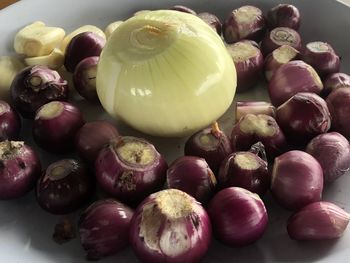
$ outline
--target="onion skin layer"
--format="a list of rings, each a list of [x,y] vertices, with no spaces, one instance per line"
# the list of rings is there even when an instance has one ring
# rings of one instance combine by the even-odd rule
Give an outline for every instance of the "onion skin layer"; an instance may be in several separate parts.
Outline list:
[[[317,136],[310,141],[306,148],[306,152],[312,155],[320,164],[323,169],[324,179],[325,183],[330,183],[334,181],[346,173],[350,170],[350,145],[348,141],[345,137],[340,134],[336,132],[331,132],[323,134]]]
[[[178,189],[185,192],[193,197],[202,204],[206,204],[210,199],[213,195],[216,187],[217,182],[215,176],[204,159],[198,157],[192,156],[184,156],[175,160],[169,167],[167,171],[167,180],[166,184],[168,188]]]
[[[294,150],[285,153],[275,158],[275,162],[273,168],[271,182],[271,193],[275,200],[283,207],[290,210],[297,210],[311,203],[316,202],[321,200],[324,180],[322,168],[316,159],[309,154],[298,150]]]
[[[161,189],[165,183],[166,177],[166,171],[168,166],[163,156],[156,150],[152,144],[143,139],[129,136],[119,137],[113,140],[103,148],[102,148],[97,157],[95,163],[95,173],[98,183],[103,190],[110,195],[117,198],[125,203],[134,205],[137,204],[150,194]],[[141,151],[131,149],[129,156],[131,160],[124,160],[120,152],[123,146],[128,145],[135,144],[143,145],[138,149]],[[142,164],[142,157],[147,158],[146,154],[152,154],[147,163]]]
[[[276,120],[287,137],[289,144],[293,146],[304,145],[314,137],[320,134],[325,133],[331,128],[331,116],[326,102],[319,96],[313,93],[305,92],[299,92],[283,104],[277,108]]]
[[[21,197],[33,189],[38,178],[39,178],[41,171],[41,164],[38,156],[34,150],[23,142],[15,141],[4,141],[0,143],[0,200],[7,200]]]
[[[11,96],[13,105],[18,112],[25,118],[33,119],[37,110],[43,105],[52,101],[66,101],[68,98],[68,82],[61,77],[58,72],[50,69],[45,66],[36,66],[26,67],[16,75],[11,85]]]
[[[284,27],[278,27],[266,33],[264,38],[261,44],[261,49],[263,53],[265,56],[269,54],[275,50],[276,49],[284,45],[288,45],[294,48],[299,51],[302,49],[302,41],[300,36],[298,32],[290,28]]]
[[[350,88],[350,77],[348,74],[342,73],[333,73],[326,77],[324,81],[324,88],[322,94],[323,97],[327,97],[331,92],[339,88]]]
[[[208,211],[213,227],[214,235],[218,240],[231,247],[239,247],[248,245],[258,240],[263,234],[267,228],[268,218],[267,212],[263,202],[258,196],[245,189],[237,187],[229,187],[218,192],[210,202],[208,207]]]
[[[331,116],[332,124],[331,129],[341,134],[349,140],[350,138],[350,126],[348,121],[350,117],[350,88],[339,88],[331,93],[326,100]]]
[[[0,141],[9,140],[15,140],[19,138],[19,136],[21,128],[21,120],[17,112],[6,102],[2,100],[0,100]]]
[[[194,198],[179,190],[173,189],[168,189],[153,194],[146,198],[136,209],[131,222],[129,239],[132,247],[136,255],[142,262],[149,263],[159,262],[160,263],[195,263],[200,262],[207,251],[211,242],[212,236],[211,224],[207,212]]]
[[[247,114],[240,119],[234,126],[231,133],[231,144],[233,152],[238,151],[248,151],[253,144],[260,142],[264,145],[266,152],[268,158],[273,160],[273,158],[282,153],[287,149],[287,143],[286,138],[282,130],[274,118],[270,116],[262,114],[255,115],[253,114]]]
[[[46,211],[50,213],[59,215],[71,213],[77,210],[87,203],[94,193],[95,187],[94,177],[90,173],[83,163],[73,159],[63,159],[49,165],[37,182],[36,189],[36,198],[39,205]]]
[[[300,92],[310,92],[318,94],[321,94],[323,87],[322,81],[314,69],[309,65],[304,62],[299,60],[295,60],[280,66],[276,71],[272,77],[268,85],[268,90],[271,102],[276,107],[282,104],[294,95]]]
[[[128,239],[130,224],[133,214],[133,210],[127,206],[113,199],[106,199],[97,201],[90,205],[81,215],[78,222],[80,241],[86,253],[86,258],[89,260],[96,260],[115,254],[129,245]]]
[[[80,128],[75,137],[75,147],[76,151],[80,157],[89,162],[94,164],[96,158],[100,150],[113,139],[114,139],[120,136],[116,128],[110,123],[102,120],[87,122]]]
[[[302,60],[312,66],[318,73],[320,77],[324,78],[330,74],[339,72],[340,68],[340,59],[330,44],[318,41],[319,42],[311,42],[307,44],[302,50],[301,54]]]
[[[340,207],[330,202],[321,201],[319,202],[312,203],[304,207],[289,218],[287,224],[287,230],[289,237],[295,240],[312,241],[335,239],[341,237],[346,229],[350,219],[350,215]]]
[[[54,101],[42,106],[37,112],[33,125],[33,137],[35,142],[42,148],[49,152],[60,153],[69,152],[74,149],[74,138],[79,129],[84,125],[85,121],[81,111],[75,106],[69,103],[65,102]],[[51,108],[56,107],[61,109],[56,109],[57,111],[49,116],[45,116],[45,112],[49,112]]]
[[[246,5],[239,8],[233,10],[223,23],[223,35],[226,42],[230,44],[245,39],[253,40],[259,43],[263,36],[265,29],[265,20],[262,11],[258,8],[250,5]]]
[[[69,43],[66,49],[65,54],[64,65],[67,70],[68,71],[73,73],[77,65],[85,58],[95,56],[99,56],[106,42],[106,39],[95,33],[91,32],[82,32],[73,37]]]
[[[300,26],[301,19],[299,9],[293,5],[287,4],[278,4],[278,5],[272,8],[268,11],[267,18],[267,23],[268,27],[272,29],[278,27],[286,27],[291,28],[295,30],[298,30]]]
[[[185,144],[184,151],[185,155],[190,156],[197,156],[205,159],[212,171],[217,174],[221,163],[232,151],[231,143],[228,137],[224,132],[220,130],[216,122],[211,128],[206,128],[194,134],[187,140]]]
[[[235,187],[240,187],[248,190],[261,196],[269,189],[270,178],[269,176],[267,162],[262,159],[257,155],[253,153],[249,152],[234,152],[227,157],[222,163],[219,172],[218,176],[218,180],[220,188]]]

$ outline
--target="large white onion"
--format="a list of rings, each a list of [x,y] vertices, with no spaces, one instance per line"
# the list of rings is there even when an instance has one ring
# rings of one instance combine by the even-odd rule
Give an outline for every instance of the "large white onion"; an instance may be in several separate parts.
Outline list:
[[[208,125],[221,116],[231,104],[236,90],[236,72],[235,67],[220,37],[204,22],[200,18],[186,13],[168,10],[159,10],[145,13],[135,16],[126,21],[115,30],[109,39],[101,55],[98,67],[97,78],[97,90],[99,98],[106,111],[114,117],[120,118],[133,127],[146,133],[159,136],[182,136],[187,135]]]

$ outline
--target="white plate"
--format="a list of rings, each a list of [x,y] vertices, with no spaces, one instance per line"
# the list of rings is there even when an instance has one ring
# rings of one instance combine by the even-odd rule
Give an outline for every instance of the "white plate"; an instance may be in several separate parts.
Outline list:
[[[247,3],[247,1],[210,0],[173,1],[167,0],[158,1],[154,0],[56,0],[23,0],[0,11],[0,55],[8,54],[13,52],[12,46],[14,34],[18,29],[31,22],[40,20],[50,25],[63,27],[68,32],[82,25],[91,24],[104,28],[109,22],[126,18],[137,10],[166,8],[175,4],[182,3],[188,5],[198,11],[211,11],[223,19],[232,9]],[[62,262],[84,262],[84,252],[77,239],[61,246],[52,241],[51,236],[55,224],[62,217],[53,216],[41,210],[36,203],[33,192],[23,198],[13,201],[0,201],[0,262],[31,262],[35,263]],[[337,241],[308,243],[296,242],[289,239],[286,232],[285,223],[290,213],[282,209],[267,197],[267,206],[270,218],[268,229],[263,238],[253,245],[244,248],[236,249],[230,248],[214,242],[203,262],[309,262],[313,261],[322,262],[349,262],[350,254],[350,229],[346,232],[344,237]],[[350,8],[334,0],[310,0],[306,1],[287,1],[296,5],[301,10],[302,16],[301,34],[304,41],[320,40],[329,42],[342,57],[342,71],[349,73],[350,63],[350,38],[349,34],[350,22]],[[324,199],[333,201],[350,212],[350,179],[348,175],[341,178],[331,186],[324,190]],[[183,139],[159,139],[146,137],[155,143],[157,148],[171,161],[183,154]],[[83,101],[76,100],[84,110],[85,115],[88,120],[108,117],[97,107],[92,107]],[[130,249],[126,249],[118,255],[101,261],[102,262],[138,262]],[[262,86],[247,94],[240,95],[238,99],[266,99],[266,92]],[[232,126],[233,109],[231,108],[220,120],[227,132]],[[268,1],[248,1],[266,10],[280,2],[270,0]],[[139,136],[144,136],[120,123],[115,122],[122,133]],[[27,120],[24,124],[25,130],[22,135],[29,143],[33,145],[30,135],[31,125]],[[40,155],[45,164],[59,158],[41,151]]]

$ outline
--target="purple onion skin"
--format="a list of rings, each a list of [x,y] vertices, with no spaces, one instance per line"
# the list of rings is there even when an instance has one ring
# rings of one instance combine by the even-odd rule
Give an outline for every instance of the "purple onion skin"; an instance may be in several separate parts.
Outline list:
[[[304,62],[299,60],[295,60],[280,66],[273,75],[268,85],[268,90],[271,101],[273,105],[277,107],[299,92],[311,92],[320,95],[323,89],[323,85],[321,80],[315,70],[309,65]]]
[[[6,102],[2,100],[0,100],[0,141],[9,140],[15,140],[19,138],[19,136],[21,128],[21,120],[17,112]]]
[[[300,36],[298,32],[291,28],[283,27],[278,27],[266,33],[261,45],[261,48],[264,55],[268,55],[276,49],[284,45],[288,45],[294,48],[299,51],[302,49],[302,41]]]
[[[235,123],[236,123],[244,116],[248,114],[255,114],[253,115],[263,114],[268,115],[274,118],[275,118],[276,114],[276,109],[271,103],[263,101],[237,101],[235,107]]]
[[[322,201],[318,202],[312,203],[304,207],[289,218],[287,224],[287,231],[290,238],[297,240],[309,241],[326,240],[335,239],[341,237],[346,229],[349,222],[350,216],[348,213],[338,206],[329,202]]]
[[[100,150],[112,140],[120,136],[116,128],[110,123],[102,120],[90,122],[84,124],[78,131],[75,137],[75,149],[79,156],[88,162],[94,164],[96,158]]]
[[[192,156],[183,156],[174,161],[169,167],[167,171],[167,183],[168,188],[177,189],[187,193],[193,197],[202,204],[206,204],[213,195],[216,187],[217,181],[213,173],[204,159],[198,157]]]
[[[348,122],[350,115],[350,89],[346,88],[339,88],[331,93],[326,100],[331,116],[332,123],[331,130],[338,132],[344,136],[348,139],[350,139],[350,126]]]
[[[43,105],[52,101],[66,101],[68,98],[68,82],[61,77],[58,72],[50,69],[45,66],[38,65],[25,68],[17,74],[12,83],[10,88],[12,101],[15,108],[24,118],[34,118],[36,111]]]
[[[316,202],[321,200],[324,181],[322,167],[314,157],[307,153],[298,150],[294,150],[285,153],[275,158],[275,162],[273,167],[271,185],[271,193],[275,200],[283,207],[290,210],[297,210],[311,203]]]
[[[290,46],[286,45],[282,45],[282,46],[276,49],[265,57],[264,64],[265,78],[266,76],[267,81],[270,81],[273,75],[279,67],[293,60],[295,60],[299,58],[300,52],[294,48]]]
[[[258,240],[263,234],[267,228],[268,218],[267,212],[263,202],[258,195],[254,194],[247,190],[239,187],[229,187],[218,192],[210,202],[207,210],[213,226],[214,235],[218,240],[231,247],[239,247],[248,245]]]
[[[55,101],[44,105],[37,112],[33,125],[33,136],[34,140],[39,146],[47,151],[57,153],[62,153],[72,151],[74,147],[74,139],[77,132],[85,123],[82,113],[76,106],[66,102],[59,102]],[[59,109],[52,114],[52,112],[47,115],[43,112],[54,105],[58,105]]]
[[[254,86],[260,79],[262,75],[263,69],[263,63],[264,59],[260,51],[261,50],[245,40],[244,42],[239,42],[232,44],[226,46],[234,62],[237,74],[237,92],[244,92],[248,90]]]
[[[324,180],[326,183],[330,183],[334,181],[338,178],[343,175],[350,170],[350,146],[348,141],[345,137],[340,134],[336,132],[331,132],[329,133],[321,134],[312,139],[307,146],[306,152],[312,155],[320,164],[323,170]]]
[[[205,12],[201,13],[199,13],[198,16],[200,18],[204,21],[212,28],[221,36],[222,30],[222,24],[219,18],[215,15],[211,13]]]
[[[170,9],[170,10],[174,10],[176,11],[188,13],[193,15],[197,15],[197,13],[195,11],[188,7],[180,5],[176,5],[171,8]]]
[[[234,126],[231,133],[231,144],[233,152],[240,151],[248,151],[253,144],[260,142],[264,145],[268,159],[273,160],[273,158],[282,153],[287,149],[287,144],[285,136],[274,118],[270,116],[262,114],[256,115],[251,114],[247,114],[240,119]]]
[[[250,152],[235,152],[228,156],[223,162],[220,168],[218,176],[218,180],[220,188],[234,187],[240,187],[248,190],[261,196],[269,189],[269,182],[270,180],[268,170],[267,162],[265,161],[255,154]]]
[[[96,260],[115,254],[129,245],[129,240],[128,242],[130,224],[133,214],[133,210],[127,206],[113,199],[97,200],[85,210],[80,217],[78,224],[79,229],[80,241],[86,253],[86,258],[89,260]]]
[[[36,180],[39,178],[41,171],[41,163],[38,156],[34,150],[23,142],[15,141],[4,141],[0,143],[0,200],[6,200],[18,198],[23,196],[34,188]]]
[[[277,113],[276,118],[277,122],[287,137],[289,144],[294,145],[303,145],[305,144],[314,137],[320,134],[325,133],[331,128],[331,117],[326,102],[319,96],[313,93],[299,92],[283,104],[277,108]]]
[[[170,263],[197,262],[201,262],[201,260],[208,250],[212,237],[212,230],[210,220],[208,215],[204,208],[192,197],[182,191],[175,189],[168,189],[153,194],[147,197],[137,208],[131,221],[129,239],[132,247],[139,260],[145,263],[164,262]]]
[[[244,39],[248,39],[260,42],[264,34],[265,30],[265,19],[262,12],[259,8],[252,6],[246,5],[232,11],[226,19],[223,24],[223,35],[226,42],[230,44]],[[249,17],[251,21],[247,21],[247,17]]]
[[[294,5],[286,4],[279,4],[268,11],[267,17],[267,21],[268,27],[272,29],[278,27],[286,27],[291,28],[295,30],[299,30],[300,24],[301,19],[299,10]]]
[[[152,144],[143,139],[129,136],[125,136],[114,139],[100,151],[95,162],[95,173],[98,183],[105,192],[112,196],[129,204],[135,205],[142,201],[145,197],[152,193],[161,189],[165,183],[166,177],[166,171],[168,166],[162,155],[156,150]],[[129,149],[129,161],[121,154],[121,150],[126,145],[139,145],[142,151],[134,151]],[[152,158],[143,164],[143,162],[147,154],[153,154]]]
[[[73,73],[77,65],[85,58],[95,56],[99,56],[106,42],[102,37],[92,32],[83,32],[73,37],[67,47],[65,55],[64,65],[67,70],[68,71]]]
[[[95,187],[94,178],[82,163],[73,159],[63,159],[49,165],[38,181],[36,187],[36,198],[39,205],[48,212],[54,214],[67,214],[77,210],[87,203],[94,193]]]
[[[350,76],[344,73],[333,73],[326,77],[323,84],[324,84],[324,88],[322,94],[323,97],[327,97],[331,92],[339,88],[350,88]]]
[[[340,59],[330,44],[322,42],[310,42],[302,49],[301,56],[302,60],[309,64],[316,70],[320,77],[324,78],[329,75],[333,73],[338,73],[340,70]]]
[[[215,125],[213,127],[204,129],[194,134],[187,140],[185,144],[184,151],[185,155],[190,156],[197,156],[205,159],[211,169],[215,174],[218,172],[221,162],[233,151],[228,136]]]
[[[75,89],[77,90],[79,94],[87,100],[93,102],[98,102],[99,100],[97,95],[96,86],[96,77],[97,65],[99,60],[99,56],[91,56],[93,57],[88,57],[79,62],[74,71],[73,77],[73,81]]]

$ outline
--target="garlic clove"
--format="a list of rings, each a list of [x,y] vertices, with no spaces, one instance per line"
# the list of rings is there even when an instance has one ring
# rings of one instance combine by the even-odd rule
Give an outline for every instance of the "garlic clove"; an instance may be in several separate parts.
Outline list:
[[[60,49],[56,48],[48,55],[35,57],[29,57],[24,59],[26,64],[29,66],[40,65],[44,65],[50,68],[51,69],[58,69],[63,65],[64,59],[64,55],[62,51]]]
[[[55,47],[59,46],[65,35],[65,31],[61,28],[57,27],[50,27],[46,26],[43,22],[38,21],[28,25],[23,28],[16,34],[14,42],[14,47],[15,51],[19,54],[23,54],[30,57],[40,56],[47,55],[51,53]]]
[[[325,240],[338,238],[342,236],[349,222],[350,216],[346,211],[334,204],[329,202],[319,201],[308,205],[300,210],[289,218],[287,225],[287,230],[290,238],[297,240]]]

